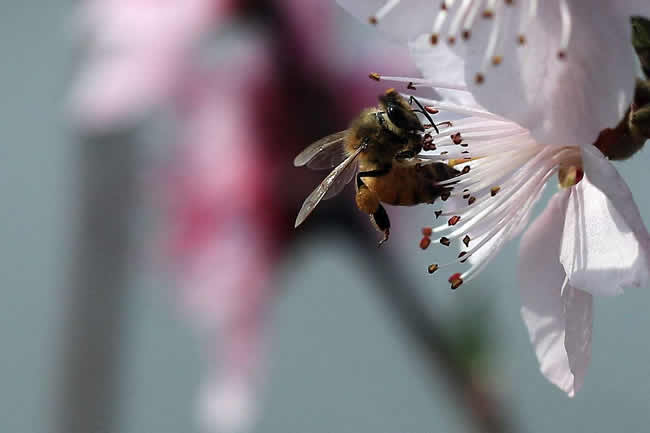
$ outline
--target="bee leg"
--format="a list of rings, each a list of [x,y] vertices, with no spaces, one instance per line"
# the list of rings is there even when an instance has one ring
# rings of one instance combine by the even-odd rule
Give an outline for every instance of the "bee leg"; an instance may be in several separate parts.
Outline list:
[[[405,150],[400,152],[395,156],[396,161],[397,160],[402,160],[409,159],[413,158],[416,154],[414,150]]]
[[[371,220],[375,226],[379,231],[383,232],[383,238],[379,241],[377,246],[380,247],[388,240],[390,232],[390,221],[387,213],[384,207],[380,203],[377,209],[371,216]]]
[[[377,246],[381,246],[388,239],[390,230],[390,221],[385,210],[379,201],[377,194],[369,189],[362,180],[363,177],[380,177],[390,172],[391,166],[388,166],[381,169],[357,173],[357,184],[358,190],[356,196],[356,201],[359,209],[370,215],[371,221],[378,231],[383,232],[383,238]]]

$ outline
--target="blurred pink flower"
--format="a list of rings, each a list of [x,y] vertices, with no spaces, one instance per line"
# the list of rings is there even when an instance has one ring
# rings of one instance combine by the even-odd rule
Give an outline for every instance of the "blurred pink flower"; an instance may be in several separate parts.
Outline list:
[[[191,63],[194,46],[205,32],[218,26],[232,6],[232,0],[88,0],[80,6],[73,23],[78,28],[80,41],[87,50],[86,59],[80,71],[71,94],[71,113],[75,122],[82,127],[100,130],[120,126],[129,126],[140,120],[145,113],[157,104],[164,103],[183,78],[187,65]]]
[[[206,431],[241,431],[255,420],[257,391],[264,377],[266,336],[265,329],[276,291],[271,279],[293,236],[293,221],[301,200],[318,184],[318,174],[294,169],[290,161],[321,129],[322,135],[341,129],[365,105],[374,104],[381,89],[366,76],[373,69],[363,64],[358,55],[344,64],[331,40],[337,33],[333,19],[333,4],[312,0],[272,0],[260,1],[214,0],[156,1],[95,0],[84,4],[77,20],[89,39],[88,55],[71,94],[73,120],[86,129],[99,132],[133,126],[162,107],[174,113],[179,137],[163,175],[167,177],[166,198],[170,247],[182,308],[199,331],[209,367],[204,374],[199,397],[199,417]],[[235,13],[254,24],[231,29],[234,36],[228,47],[214,47],[214,30]],[[386,51],[386,61],[409,64],[407,55],[397,56]],[[353,200],[346,211],[353,212]],[[208,33],[213,40],[203,40]]]

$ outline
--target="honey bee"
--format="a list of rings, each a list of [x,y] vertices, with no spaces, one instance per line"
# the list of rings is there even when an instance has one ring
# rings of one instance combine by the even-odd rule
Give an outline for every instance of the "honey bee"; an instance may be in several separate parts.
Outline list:
[[[390,219],[381,203],[403,206],[410,206],[422,203],[433,203],[435,199],[449,193],[449,189],[436,184],[461,174],[448,164],[417,158],[424,145],[423,133],[426,129],[415,113],[420,112],[429,120],[431,128],[438,129],[425,108],[413,97],[407,102],[395,89],[388,89],[379,99],[378,106],[366,109],[353,121],[348,129],[325,137],[311,144],[293,160],[296,167],[307,166],[314,169],[335,168],[305,200],[295,222],[296,228],[306,219],[322,199],[329,199],[338,193],[356,176],[356,203],[359,209],[368,214],[375,228],[383,234],[379,247],[388,239],[390,231]],[[414,101],[418,109],[410,108]]]

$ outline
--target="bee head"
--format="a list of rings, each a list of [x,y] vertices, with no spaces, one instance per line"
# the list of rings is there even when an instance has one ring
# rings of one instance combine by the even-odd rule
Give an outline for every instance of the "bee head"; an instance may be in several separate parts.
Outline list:
[[[384,94],[379,96],[380,104],[386,113],[390,121],[397,127],[407,132],[418,131],[424,131],[424,128],[417,116],[413,112],[402,96],[393,88],[387,90]]]

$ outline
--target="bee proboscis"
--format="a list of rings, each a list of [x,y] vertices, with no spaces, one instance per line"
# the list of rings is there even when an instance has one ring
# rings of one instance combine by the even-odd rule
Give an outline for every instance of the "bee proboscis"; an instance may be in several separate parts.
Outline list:
[[[433,203],[435,199],[448,192],[449,188],[438,186],[437,182],[447,180],[460,174],[457,170],[445,163],[422,159],[417,156],[423,148],[423,134],[425,128],[415,113],[420,112],[430,121],[429,127],[438,130],[425,108],[412,96],[408,102],[392,88],[379,97],[379,105],[365,110],[353,121],[348,129],[325,137],[311,144],[294,159],[294,166],[306,166],[314,169],[335,168],[305,200],[295,222],[295,227],[299,226],[322,200],[335,196],[354,178],[356,178],[356,203],[359,209],[368,214],[373,224],[383,235],[380,245],[388,239],[390,231],[390,221],[382,203],[403,206],[410,206],[422,203]],[[417,106],[416,110],[410,107],[413,101]]]

